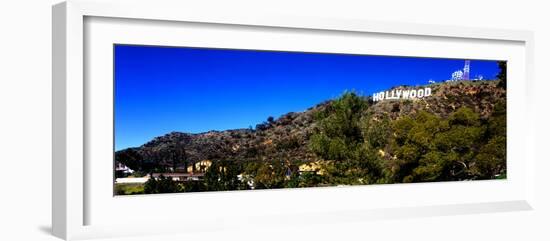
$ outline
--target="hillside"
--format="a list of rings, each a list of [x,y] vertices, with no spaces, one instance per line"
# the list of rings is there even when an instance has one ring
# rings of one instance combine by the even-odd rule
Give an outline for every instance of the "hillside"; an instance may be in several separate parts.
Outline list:
[[[116,160],[121,162],[135,170],[147,170],[171,167],[184,169],[188,164],[203,160],[219,160],[235,162],[250,162],[279,160],[289,162],[311,162],[325,159],[311,148],[312,135],[319,132],[320,119],[323,114],[334,109],[334,101],[332,100],[317,105],[305,111],[288,113],[278,118],[260,123],[255,128],[218,131],[212,131],[196,134],[174,132],[159,136],[139,147],[122,150],[116,153]],[[373,102],[371,97],[360,97],[369,108],[362,109],[361,118],[369,118],[376,120],[387,118],[393,121],[405,116],[413,116],[422,111],[430,113],[442,118],[448,118],[450,114],[464,106],[476,112],[482,120],[489,118],[492,114],[496,103],[505,103],[506,91],[497,86],[499,81],[465,81],[430,84],[425,87],[432,87],[432,95],[421,99],[403,100],[390,100]],[[381,148],[381,152],[388,151],[389,147]],[[407,88],[402,85],[391,89]]]
[[[442,117],[446,117],[452,112],[462,107],[467,107],[472,109],[483,118],[487,118],[492,113],[494,105],[500,101],[505,101],[506,95],[506,90],[497,86],[500,81],[469,81],[447,82],[427,85],[424,87],[431,87],[433,95],[421,99],[393,101],[383,101],[375,103],[370,109],[374,113],[384,113],[389,114],[394,119],[400,116],[414,114],[420,110],[424,110]],[[391,89],[399,89],[404,87],[400,86]]]

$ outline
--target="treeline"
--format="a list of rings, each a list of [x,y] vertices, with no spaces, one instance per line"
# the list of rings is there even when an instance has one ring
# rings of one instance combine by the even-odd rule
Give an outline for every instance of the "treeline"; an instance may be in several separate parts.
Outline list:
[[[277,161],[249,162],[219,161],[214,161],[211,166],[207,169],[202,180],[179,182],[173,181],[171,177],[165,177],[161,175],[158,179],[151,178],[145,183],[143,192],[147,194],[160,193],[192,192],[211,191],[245,190],[256,189],[269,189],[286,188],[309,187],[319,186],[323,184],[323,180],[322,176],[315,172],[299,172],[299,162],[293,162],[293,163]]]
[[[368,113],[368,102],[353,93],[347,93],[318,115],[319,126],[316,133],[311,136],[310,144],[316,154],[326,160],[332,160],[326,166],[327,173],[323,177],[323,182],[334,184],[364,184],[469,180],[503,178],[506,174],[506,108],[504,100],[495,104],[491,116],[487,118],[482,118],[470,108],[462,107],[453,112],[446,118],[441,117],[423,110],[409,116],[403,116],[391,121],[387,116]]]

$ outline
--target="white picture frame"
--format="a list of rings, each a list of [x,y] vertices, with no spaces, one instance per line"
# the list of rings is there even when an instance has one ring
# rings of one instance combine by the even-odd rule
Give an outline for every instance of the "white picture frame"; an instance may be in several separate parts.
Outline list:
[[[72,0],[53,6],[53,167],[52,220],[53,234],[64,239],[74,239],[177,232],[191,232],[205,230],[206,218],[174,224],[177,219],[168,219],[138,228],[130,222],[134,217],[120,218],[112,213],[125,208],[151,208],[159,202],[165,211],[178,205],[214,204],[221,199],[236,207],[248,207],[249,211],[235,212],[219,208],[201,212],[209,218],[208,229],[224,229],[244,222],[253,225],[269,224],[292,225],[304,222],[320,223],[321,217],[331,217],[329,222],[409,217],[523,210],[531,210],[534,197],[534,174],[535,166],[533,125],[529,124],[533,115],[531,104],[533,61],[533,35],[530,31],[489,29],[403,23],[377,22],[349,19],[328,19],[242,12],[211,13],[206,9],[195,8],[187,3],[172,1],[129,2],[116,0],[103,2],[99,1]],[[109,115],[94,112],[97,91],[88,92],[113,82],[91,81],[87,68],[98,70],[93,75],[108,76],[108,65],[97,65],[101,60],[109,62],[103,54],[106,45],[121,41],[163,45],[177,44],[177,30],[181,28],[193,28],[199,42],[201,32],[212,30],[213,37],[220,28],[227,32],[245,30],[250,38],[271,34],[300,34],[303,41],[330,36],[336,41],[346,41],[345,38],[362,38],[367,35],[393,39],[402,40],[405,47],[382,53],[397,55],[417,55],[421,51],[428,51],[421,56],[484,58],[483,54],[476,55],[473,50],[486,48],[484,57],[511,61],[509,85],[514,88],[509,97],[509,147],[513,150],[509,154],[510,172],[515,173],[504,182],[442,183],[432,184],[384,185],[344,188],[317,188],[298,190],[281,190],[232,192],[121,197],[106,196],[102,186],[90,181],[112,171],[112,169],[89,173],[91,169],[102,168],[88,159],[96,153],[95,145],[104,135],[98,134],[96,139],[90,137],[91,129],[102,127],[93,123]],[[323,200],[332,197],[330,201],[298,209],[283,201],[278,208],[267,208],[251,204],[242,205],[246,200],[276,203],[282,197],[293,199],[302,204],[315,199]],[[409,45],[405,41],[434,41],[441,50],[452,52],[451,56],[442,56],[437,47]],[[243,37],[229,37],[235,44],[213,42],[206,44],[247,48]],[[373,49],[336,49],[327,45],[316,47],[328,51],[373,53]],[[437,194],[447,190],[454,190],[469,197],[459,198],[452,195],[436,200]],[[413,196],[431,197],[429,201],[418,198],[409,200],[396,200],[404,191]],[[369,207],[361,208],[360,198],[367,195],[381,197],[370,201]],[[499,44],[510,47],[500,55],[494,50]],[[135,29],[157,31],[149,38]],[[469,46],[473,49],[462,53],[454,46]],[[294,47],[274,44],[270,48],[288,49]],[[354,200],[344,207],[340,203],[344,198]],[[144,218],[159,218],[163,215],[151,213]],[[167,31],[162,25],[170,25],[176,31]],[[115,34],[122,28],[129,31],[120,35]],[[93,47],[94,58],[89,59],[90,51]],[[305,48],[302,43],[297,49]]]

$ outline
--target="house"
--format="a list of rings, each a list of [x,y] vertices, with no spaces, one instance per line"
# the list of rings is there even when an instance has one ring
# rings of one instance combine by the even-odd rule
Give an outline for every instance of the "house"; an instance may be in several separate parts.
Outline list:
[[[161,176],[168,177],[172,178],[173,181],[183,182],[188,181],[198,181],[203,179],[204,177],[204,173],[153,173],[151,178],[159,179]]]
[[[326,164],[325,162],[317,161],[313,162],[311,162],[303,164],[299,166],[299,171],[300,173],[309,172],[315,172],[316,174],[323,175],[325,172],[324,166],[322,165]]]
[[[187,172],[191,173],[192,172],[196,172],[203,173],[212,165],[212,161],[210,160],[204,160],[194,163],[194,171],[193,169],[193,165],[188,166],[187,168]]]
[[[131,169],[122,163],[118,162],[115,162],[115,176],[118,177],[126,177],[134,173],[134,170]]]

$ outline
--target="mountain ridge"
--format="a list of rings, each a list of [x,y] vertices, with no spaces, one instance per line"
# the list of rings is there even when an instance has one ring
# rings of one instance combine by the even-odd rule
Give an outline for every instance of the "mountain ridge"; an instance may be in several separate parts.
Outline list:
[[[199,133],[172,132],[154,138],[150,141],[140,146],[117,151],[115,155],[116,160],[135,170],[147,169],[152,166],[176,169],[181,168],[186,169],[188,163],[193,163],[204,160],[256,161],[277,160],[311,162],[321,160],[309,147],[309,138],[317,129],[316,116],[332,106],[334,100],[327,100],[312,107],[302,112],[289,112],[276,119],[271,118],[253,128],[243,128],[219,131],[215,130]],[[441,117],[448,117],[450,113],[462,107],[469,107],[482,118],[488,118],[493,111],[495,103],[505,101],[506,93],[505,89],[498,87],[499,80],[489,81],[466,81],[437,83],[420,86],[432,88],[432,95],[427,97],[414,99],[386,100],[373,103],[372,96],[360,96],[369,106],[365,114],[374,118],[387,118],[395,120],[403,116],[413,115],[421,111],[425,111]],[[412,86],[397,86],[389,89],[410,88]]]

